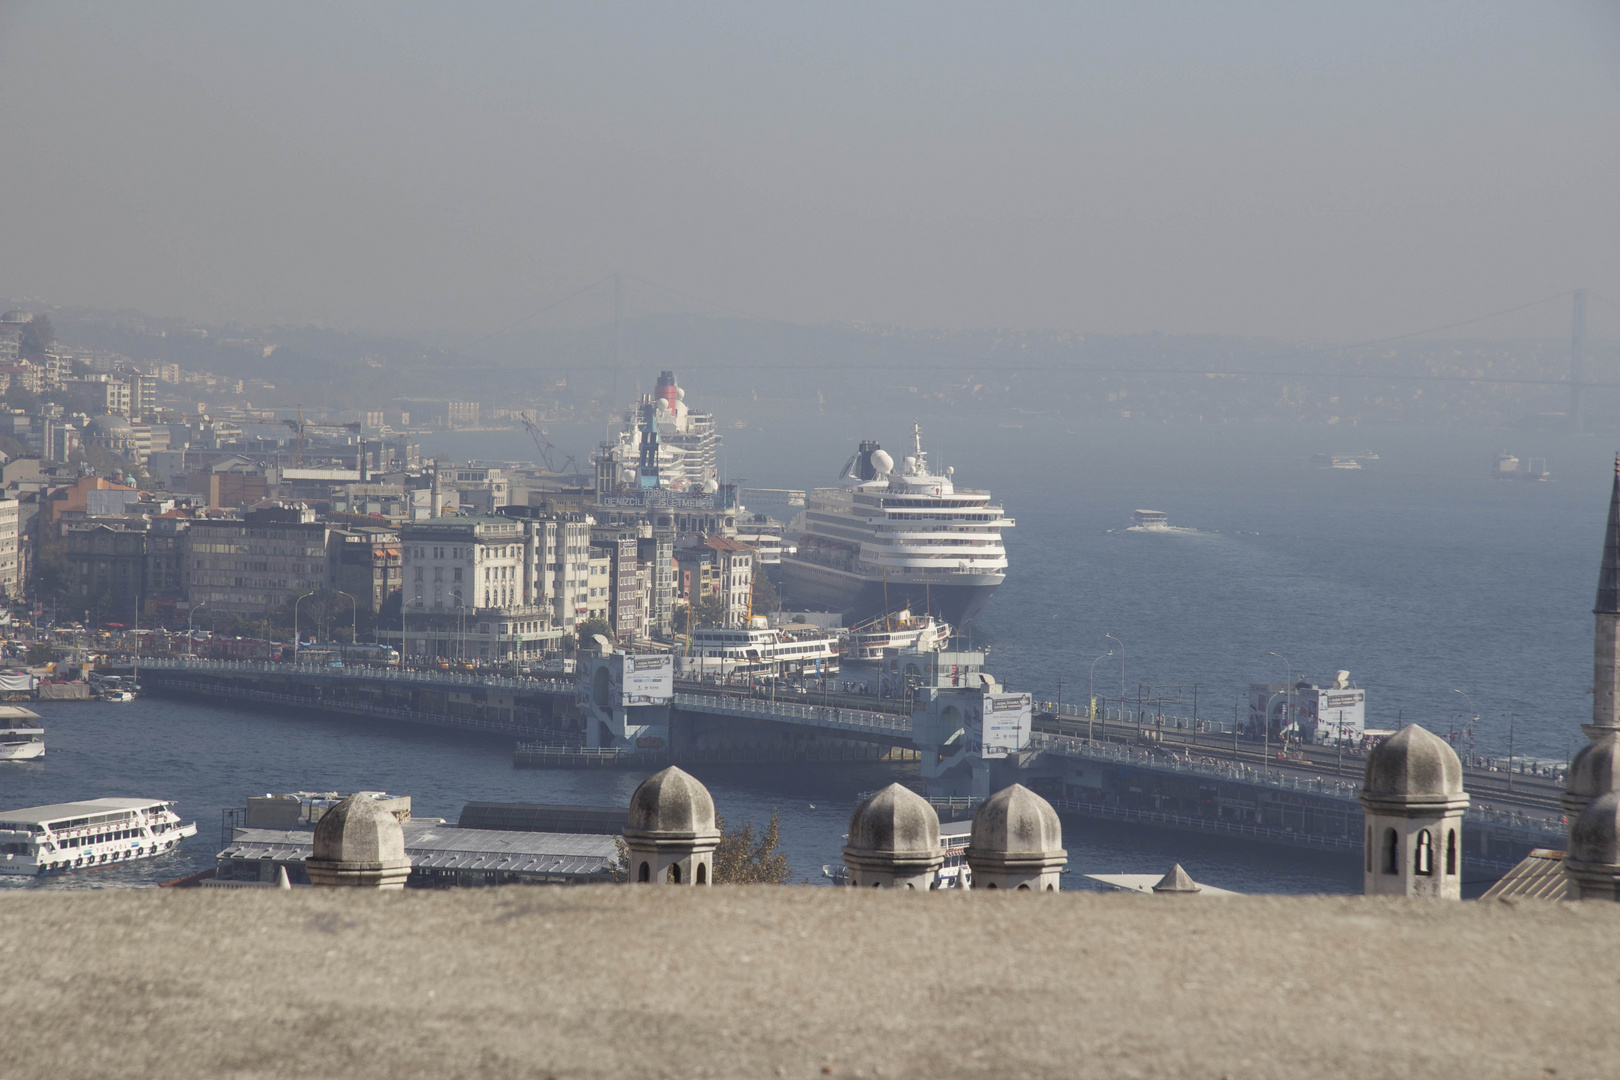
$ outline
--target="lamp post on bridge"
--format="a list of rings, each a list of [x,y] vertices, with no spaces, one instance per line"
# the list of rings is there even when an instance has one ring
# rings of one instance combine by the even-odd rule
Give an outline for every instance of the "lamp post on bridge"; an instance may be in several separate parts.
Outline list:
[[[1470,758],[1473,758],[1472,747],[1473,742],[1472,735],[1472,729],[1477,722],[1478,716],[1472,703],[1470,695],[1459,689],[1454,688],[1452,692],[1456,693],[1464,697],[1468,704],[1469,714],[1470,740]]]
[[[294,654],[293,658],[295,665],[298,663],[298,656],[300,649],[300,639],[298,617],[298,613],[299,605],[303,599],[316,594],[313,590],[298,597],[295,601],[295,613]]]
[[[1088,697],[1088,743],[1093,742],[1093,725],[1095,717],[1095,668],[1097,663],[1113,655],[1113,650],[1111,649],[1107,652],[1099,656],[1091,663],[1090,684],[1090,693]]]
[[[1291,722],[1294,720],[1294,710],[1292,706],[1292,687],[1294,678],[1291,665],[1287,659],[1278,652],[1272,651],[1267,654],[1276,657],[1283,661],[1285,668],[1284,692],[1285,696],[1285,719]],[[1280,726],[1279,734],[1286,749],[1287,740],[1284,729]],[[1268,704],[1268,734],[1269,732],[1269,702]]]
[[[191,606],[188,610],[188,657],[194,657],[193,621],[196,610],[204,606],[209,606],[207,601]]]
[[[1121,640],[1111,634],[1105,634],[1105,638],[1114,641],[1119,646],[1120,656],[1120,686],[1119,703],[1120,717],[1123,721],[1124,692],[1125,688],[1125,648]],[[1106,716],[1105,719],[1105,735],[1106,733]]]

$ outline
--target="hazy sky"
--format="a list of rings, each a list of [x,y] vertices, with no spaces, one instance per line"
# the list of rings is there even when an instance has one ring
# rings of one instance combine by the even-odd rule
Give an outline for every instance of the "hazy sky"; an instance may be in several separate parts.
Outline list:
[[[616,269],[750,312],[796,321],[1241,333],[1338,340],[1395,333],[1499,309],[1584,284],[1620,324],[1620,4],[1533,3],[773,4],[34,3],[0,2],[0,293],[217,320],[323,322],[355,329],[492,330]],[[1566,308],[1500,324],[1503,333],[1556,332],[1568,317]]]

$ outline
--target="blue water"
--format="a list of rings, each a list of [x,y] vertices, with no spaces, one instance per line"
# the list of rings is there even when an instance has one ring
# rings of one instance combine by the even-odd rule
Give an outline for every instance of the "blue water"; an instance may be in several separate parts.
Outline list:
[[[1462,722],[1470,700],[1483,719],[1475,735],[1479,753],[1505,753],[1511,724],[1516,752],[1563,761],[1589,712],[1591,608],[1612,467],[1610,441],[1518,432],[1068,423],[1062,416],[931,417],[925,407],[844,412],[727,402],[725,416],[748,424],[726,432],[726,469],[752,487],[802,487],[828,483],[861,436],[898,449],[917,416],[936,465],[955,465],[958,484],[989,487],[1019,523],[1007,536],[1013,572],[974,630],[992,644],[991,667],[1015,687],[1076,701],[1086,694],[1092,660],[1123,640],[1126,694],[1141,686],[1198,688],[1200,715],[1226,718],[1249,681],[1280,680],[1286,670],[1324,680],[1343,667],[1367,691],[1370,726],[1416,721],[1443,730]],[[374,788],[413,796],[416,814],[454,819],[467,800],[519,800],[622,805],[641,776],[629,773],[513,770],[509,742],[434,731],[399,732],[361,722],[231,710],[147,698],[128,705],[46,705],[49,753],[42,762],[0,767],[0,806],[122,794],[174,798],[203,833],[167,859],[57,879],[44,888],[146,885],[211,866],[221,810],[256,792]],[[1352,892],[1360,888],[1356,860],[1074,819],[1066,823],[1070,888],[1086,873],[1160,871],[1179,860],[1197,880],[1246,891]],[[836,863],[853,795],[906,774],[899,766],[698,769],[723,814],[762,822],[780,808],[784,846],[799,874],[817,880],[822,864]],[[448,436],[424,450],[500,460],[534,456],[519,432]],[[1546,457],[1556,483],[1508,483],[1489,479],[1494,452]],[[1374,450],[1381,458],[1357,473],[1312,467],[1311,453]],[[1162,534],[1124,531],[1135,507],[1164,510],[1179,530]],[[1117,654],[1096,664],[1097,693],[1118,696],[1122,671]],[[591,442],[590,429],[553,425],[550,437],[574,453]]]

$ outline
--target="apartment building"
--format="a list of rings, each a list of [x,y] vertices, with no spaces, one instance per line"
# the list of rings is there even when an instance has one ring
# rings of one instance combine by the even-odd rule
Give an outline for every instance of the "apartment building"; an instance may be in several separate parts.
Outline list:
[[[300,504],[252,509],[239,518],[210,518],[194,521],[185,536],[186,594],[193,607],[207,603],[217,613],[258,616],[326,586],[328,539],[332,525],[316,521],[313,511]]]
[[[358,608],[375,616],[389,597],[400,590],[404,579],[401,536],[397,530],[385,527],[359,526],[350,528],[333,528],[328,537],[329,548],[327,557],[328,585],[354,597]]]

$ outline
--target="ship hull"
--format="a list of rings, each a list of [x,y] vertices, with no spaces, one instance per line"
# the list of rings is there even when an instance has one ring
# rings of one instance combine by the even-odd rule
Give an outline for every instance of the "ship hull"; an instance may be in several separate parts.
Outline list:
[[[1001,574],[952,574],[949,581],[887,581],[800,560],[784,555],[781,562],[782,591],[788,603],[809,609],[842,612],[846,626],[907,607],[915,615],[928,613],[959,628],[985,608],[1005,577]]]

